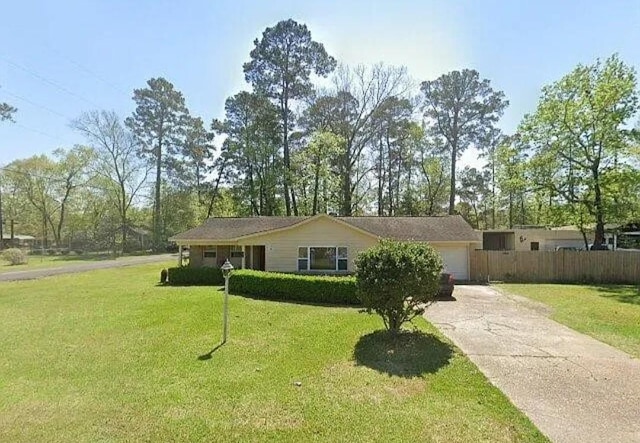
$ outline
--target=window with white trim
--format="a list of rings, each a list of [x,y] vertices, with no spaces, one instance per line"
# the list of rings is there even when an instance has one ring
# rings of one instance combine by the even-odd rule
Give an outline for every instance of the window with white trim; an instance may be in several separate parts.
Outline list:
[[[217,256],[217,248],[215,247],[211,248],[204,248],[203,251],[203,258],[216,258]]]
[[[298,271],[348,271],[348,247],[320,247],[314,246],[312,247],[298,247]]]
[[[231,258],[240,258],[244,256],[243,246],[239,245],[232,245],[230,249],[230,254]]]

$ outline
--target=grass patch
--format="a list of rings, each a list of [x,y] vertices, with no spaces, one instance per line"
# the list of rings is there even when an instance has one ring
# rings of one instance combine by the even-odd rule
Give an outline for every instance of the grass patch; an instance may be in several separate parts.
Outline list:
[[[148,254],[140,254],[136,255],[132,254],[117,257],[113,255],[100,253],[86,253],[81,255],[57,255],[53,256],[45,255],[28,255],[28,263],[19,265],[11,265],[0,258],[0,274],[9,272],[22,271],[62,267],[70,265],[103,261],[125,260],[130,257],[136,257],[142,255],[150,255]],[[170,265],[175,265],[173,261]]]
[[[26,281],[0,283],[0,407],[0,441],[293,441],[545,441],[544,437],[505,397],[484,378],[475,366],[423,319],[415,321],[417,330],[392,339],[378,331],[381,320],[346,307],[323,307],[258,300],[234,296],[230,298],[230,341],[205,360],[197,359],[220,341],[223,294],[217,288],[156,286],[158,271],[168,264],[161,263]]]
[[[640,358],[640,292],[638,287],[623,285],[572,285],[550,284],[502,284],[497,286],[504,291],[524,296],[539,301],[552,308],[551,318],[580,332],[584,333]]]
[[[82,255],[64,255],[52,256],[28,255],[28,263],[19,265],[11,265],[7,262],[1,259],[0,260],[0,273],[31,270],[58,267],[86,262],[92,262],[106,260],[114,260],[113,256],[101,254],[84,254]]]

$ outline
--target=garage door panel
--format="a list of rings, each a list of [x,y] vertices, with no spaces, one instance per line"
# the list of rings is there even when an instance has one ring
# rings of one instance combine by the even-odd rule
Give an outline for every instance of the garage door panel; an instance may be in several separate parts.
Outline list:
[[[442,256],[445,272],[451,273],[456,280],[468,280],[469,276],[468,263],[468,250],[465,244],[462,246],[456,246],[450,247],[436,246],[435,248]]]

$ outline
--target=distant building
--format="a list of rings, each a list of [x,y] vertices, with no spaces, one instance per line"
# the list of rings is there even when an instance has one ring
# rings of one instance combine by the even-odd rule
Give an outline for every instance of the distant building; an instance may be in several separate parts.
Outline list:
[[[582,233],[577,230],[558,230],[541,228],[513,229],[483,231],[483,250],[513,250],[518,251],[541,250],[552,251],[561,248],[566,248],[585,249],[585,242]],[[593,236],[588,240],[591,242]]]
[[[3,233],[2,238],[2,247],[5,248],[13,247],[24,248],[31,248],[35,241],[35,237],[28,235],[13,235],[13,239],[10,233]]]

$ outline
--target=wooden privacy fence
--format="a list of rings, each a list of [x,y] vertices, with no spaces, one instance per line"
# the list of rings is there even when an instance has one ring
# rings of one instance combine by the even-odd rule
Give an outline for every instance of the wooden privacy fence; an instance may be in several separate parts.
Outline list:
[[[621,283],[636,284],[640,282],[640,252],[634,251],[571,251],[567,250],[555,251],[491,251],[477,250],[470,253],[470,276],[472,280],[481,281],[550,282],[578,283],[582,282],[603,283]]]

